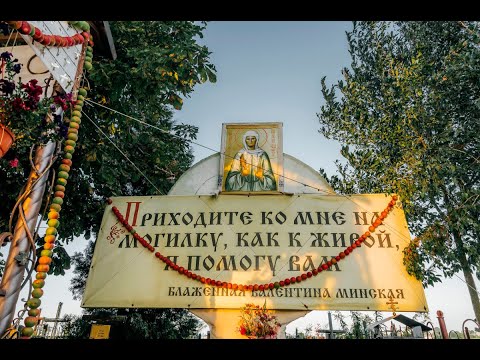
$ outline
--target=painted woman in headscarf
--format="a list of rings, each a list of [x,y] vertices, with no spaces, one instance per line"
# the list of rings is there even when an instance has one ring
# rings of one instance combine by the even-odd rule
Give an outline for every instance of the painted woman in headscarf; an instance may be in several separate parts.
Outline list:
[[[225,182],[225,191],[273,191],[277,189],[276,181],[272,169],[268,154],[258,146],[259,140],[259,134],[255,131],[249,130],[243,136],[243,142],[244,148],[238,151],[233,161]]]

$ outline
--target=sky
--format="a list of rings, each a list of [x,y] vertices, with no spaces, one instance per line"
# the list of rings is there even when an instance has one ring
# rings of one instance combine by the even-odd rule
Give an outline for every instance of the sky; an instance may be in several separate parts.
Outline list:
[[[197,86],[190,98],[185,99],[183,109],[174,114],[176,122],[199,126],[197,142],[210,148],[220,150],[222,123],[241,122],[283,122],[283,152],[299,159],[316,170],[323,168],[330,177],[335,173],[335,160],[342,160],[339,143],[326,139],[318,132],[319,126],[317,115],[323,102],[320,81],[326,75],[328,85],[340,80],[342,68],[351,64],[345,32],[352,29],[351,22],[320,21],[316,22],[283,22],[269,21],[247,22],[215,22],[208,24],[201,43],[207,45],[211,53],[211,60],[217,69],[217,84],[208,83]],[[475,318],[463,275],[458,276],[426,289],[425,293],[430,312],[430,318],[434,326],[438,326],[436,310],[444,311],[447,330],[460,330],[464,320]],[[42,298],[42,314],[51,318],[55,315],[59,302],[63,302],[62,313],[81,314],[80,301],[74,301],[68,289],[72,273],[70,269],[64,277],[49,276],[44,287],[45,294]],[[313,311],[304,317],[296,320],[287,326],[287,333],[294,333],[297,327],[300,332],[308,326],[327,328],[327,311]],[[195,163],[213,154],[213,151],[193,145]],[[67,245],[67,252],[81,251],[87,242],[79,238],[77,243]],[[334,320],[334,328],[338,329],[340,325]],[[29,296],[24,290],[20,297]],[[411,318],[414,313],[403,313]],[[392,313],[383,313],[387,318]],[[133,161],[136,154],[131,154]]]

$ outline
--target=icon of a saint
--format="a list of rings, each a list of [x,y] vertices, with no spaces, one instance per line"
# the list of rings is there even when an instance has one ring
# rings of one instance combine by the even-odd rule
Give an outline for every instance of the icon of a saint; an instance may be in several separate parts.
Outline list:
[[[238,151],[233,160],[225,182],[225,191],[273,191],[277,190],[277,186],[268,154],[258,145],[260,137],[256,131],[249,130],[243,136],[243,142],[244,148]]]

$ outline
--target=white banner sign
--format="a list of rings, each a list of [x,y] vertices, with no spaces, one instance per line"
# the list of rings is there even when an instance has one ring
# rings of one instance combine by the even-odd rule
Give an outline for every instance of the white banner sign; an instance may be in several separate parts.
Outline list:
[[[391,198],[383,194],[349,196],[304,195],[249,195],[129,197],[112,198],[113,203],[107,206],[97,241],[82,306],[87,307],[239,308],[246,303],[267,304],[269,309],[322,310],[367,310],[392,311],[392,303],[398,311],[429,311],[421,283],[407,273],[403,264],[403,250],[411,240],[404,214],[398,202],[379,227],[369,234],[369,228],[386,208]],[[153,252],[146,248],[125,228],[112,211],[113,206],[117,208],[134,230],[153,247]],[[358,240],[362,234],[368,235],[363,243]],[[176,263],[179,270],[172,268]]]

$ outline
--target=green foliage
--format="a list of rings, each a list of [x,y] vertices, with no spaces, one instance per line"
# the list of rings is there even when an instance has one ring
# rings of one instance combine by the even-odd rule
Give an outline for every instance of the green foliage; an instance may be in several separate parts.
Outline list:
[[[93,255],[95,244],[93,241],[89,241],[83,253],[76,253],[72,256],[71,260],[74,266],[73,271],[73,276],[71,280],[71,285],[69,288],[73,295],[73,299],[77,300],[81,300],[85,289],[86,281],[89,271]]]
[[[342,193],[363,193],[382,192],[399,194],[411,230],[418,238],[416,263],[407,265],[410,272],[421,278],[425,287],[440,280],[439,273],[449,278],[462,269],[466,276],[480,267],[480,248],[479,244],[480,224],[478,216],[480,212],[480,121],[480,52],[478,32],[478,23],[448,22],[355,22],[352,31],[347,34],[352,60],[350,69],[343,69],[344,79],[329,88],[322,78],[322,91],[325,102],[319,115],[320,132],[328,138],[336,139],[343,143],[342,154],[347,160],[346,164],[337,163],[339,175],[329,179],[332,186]],[[404,239],[408,250],[410,239]]]
[[[416,243],[412,241],[403,250],[403,263],[405,266],[408,273],[415,276],[419,280],[421,280],[423,275],[422,262],[420,258],[419,252],[417,251],[417,247]]]
[[[156,195],[166,194],[177,177],[190,167],[193,157],[189,140],[195,139],[198,128],[185,124],[178,124],[171,118],[175,109],[180,109],[184,99],[193,91],[196,85],[206,81],[215,81],[215,66],[209,62],[210,51],[196,42],[207,25],[183,21],[156,22],[152,21],[117,21],[110,24],[117,55],[115,60],[102,58],[95,54],[94,65],[83,85],[88,91],[77,142],[64,199],[58,231],[60,243],[67,243],[80,236],[89,239],[97,233],[103,215],[105,200],[112,196]],[[0,232],[6,231],[10,213],[20,190],[26,181],[30,170],[28,156],[29,148],[16,149],[20,160],[19,166],[5,173],[0,171],[0,189],[8,196],[0,210]],[[61,274],[69,265],[69,256],[57,249],[49,273]],[[89,99],[145,122],[155,127],[145,125],[119,114],[89,103]],[[0,169],[8,166],[6,159],[0,159]],[[124,153],[145,175],[144,177],[125,157]],[[51,167],[57,170],[60,159]],[[89,119],[103,131],[104,136]]]
[[[63,317],[64,323],[63,327],[64,333],[66,338],[75,339],[77,338],[82,339],[88,339],[90,334],[91,326],[89,322],[83,321],[81,316],[72,315],[68,314]]]
[[[367,314],[359,313],[361,312],[351,311],[350,314],[351,320],[352,320],[350,325],[346,322],[348,321],[347,316],[343,313],[339,311],[335,311],[333,314],[333,318],[339,322],[341,328],[344,332],[337,335],[336,337],[340,339],[365,339],[369,338],[367,327],[370,324],[376,321],[381,320],[376,312],[375,315],[378,320],[375,320]]]
[[[84,311],[84,315],[92,315],[98,318],[97,323],[111,325],[110,335],[110,339],[138,340],[149,339],[184,339],[193,338],[198,334],[203,324],[194,316],[185,309],[89,309]],[[68,321],[64,327],[67,338],[74,339],[88,339],[90,333],[92,321],[88,320],[84,320],[79,316],[70,316],[66,317]],[[117,316],[120,315],[126,316],[126,321],[115,321],[109,320],[109,316]]]

